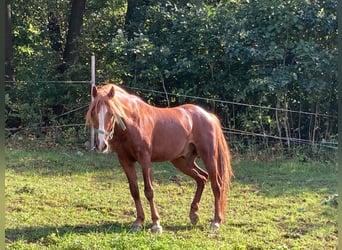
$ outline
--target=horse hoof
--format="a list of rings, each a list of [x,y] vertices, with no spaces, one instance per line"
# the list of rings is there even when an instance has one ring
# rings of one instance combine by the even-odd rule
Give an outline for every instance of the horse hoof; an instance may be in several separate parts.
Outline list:
[[[131,231],[138,232],[142,230],[142,225],[138,224],[132,224],[131,229],[133,230]]]
[[[197,224],[199,220],[199,216],[197,214],[193,213],[194,214],[190,214],[190,220],[193,225],[196,225]]]
[[[151,231],[152,233],[161,234],[163,229],[162,230],[162,226],[158,225],[153,225],[151,229]]]
[[[212,231],[217,231],[219,228],[219,223],[215,222],[211,222],[211,223],[210,227]]]

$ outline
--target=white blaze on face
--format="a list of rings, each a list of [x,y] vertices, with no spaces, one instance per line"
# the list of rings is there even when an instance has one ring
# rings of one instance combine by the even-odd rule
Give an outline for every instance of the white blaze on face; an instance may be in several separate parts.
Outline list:
[[[99,126],[98,130],[103,132],[99,133],[98,134],[98,149],[101,151],[105,148],[107,147],[106,151],[108,148],[107,146],[106,135],[103,133],[106,132],[104,125],[105,121],[105,116],[107,112],[107,107],[104,105],[102,105],[100,109],[98,114]]]

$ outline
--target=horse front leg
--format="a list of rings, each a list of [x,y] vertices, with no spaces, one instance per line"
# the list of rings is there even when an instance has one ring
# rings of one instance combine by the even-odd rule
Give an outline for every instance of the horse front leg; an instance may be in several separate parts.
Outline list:
[[[151,229],[152,233],[162,233],[162,226],[160,225],[159,218],[159,214],[156,205],[154,201],[154,191],[152,183],[152,173],[151,164],[152,163],[148,162],[146,164],[142,163],[142,165],[141,163],[144,182],[144,192],[146,197],[149,202],[151,211],[151,216],[152,222],[153,224]]]
[[[135,171],[134,163],[132,162],[128,162],[130,163],[125,162],[120,164],[122,165],[126,175],[129,183],[129,187],[131,195],[133,198],[135,204],[136,210],[137,216],[136,214],[136,219],[132,224],[131,228],[135,231],[140,231],[143,227],[143,225],[145,217],[140,197],[139,186],[138,188],[136,169]]]

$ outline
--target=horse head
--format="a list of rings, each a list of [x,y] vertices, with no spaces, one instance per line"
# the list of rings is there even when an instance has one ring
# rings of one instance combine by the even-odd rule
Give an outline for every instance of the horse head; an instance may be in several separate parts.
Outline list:
[[[115,90],[114,85],[109,88],[98,88],[95,86],[93,86],[91,91],[93,99],[93,101],[88,110],[86,120],[87,120],[87,124],[91,124],[94,128],[97,135],[97,146],[98,150],[105,153],[109,151],[108,143],[113,137],[116,120],[117,120],[115,111],[113,110],[113,106],[112,101],[115,95]]]

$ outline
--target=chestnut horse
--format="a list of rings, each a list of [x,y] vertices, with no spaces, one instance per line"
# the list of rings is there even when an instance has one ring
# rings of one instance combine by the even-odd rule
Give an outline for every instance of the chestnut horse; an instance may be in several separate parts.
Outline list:
[[[130,191],[135,203],[137,215],[131,229],[141,230],[145,218],[138,187],[136,170],[134,165],[137,161],[141,167],[144,183],[144,192],[150,206],[153,225],[151,230],[158,233],[162,231],[159,220],[159,216],[155,202],[152,181],[152,162],[171,161],[173,165],[185,174],[191,177],[196,181],[197,187],[190,209],[189,217],[192,223],[196,224],[199,218],[197,214],[202,193],[206,183],[209,177],[214,196],[215,213],[211,225],[211,229],[217,229],[225,216],[226,194],[229,189],[233,173],[230,161],[230,153],[218,118],[214,115],[195,105],[187,104],[171,108],[160,108],[149,105],[137,96],[130,94],[115,84],[107,84],[101,87],[92,87],[92,93],[93,99],[86,116],[87,125],[92,125],[97,133],[97,146],[99,151],[104,152],[111,150],[116,151],[120,163],[128,179]],[[198,166],[195,159],[199,156],[204,163],[206,171]]]

